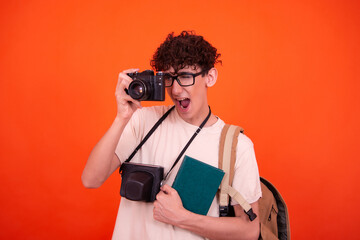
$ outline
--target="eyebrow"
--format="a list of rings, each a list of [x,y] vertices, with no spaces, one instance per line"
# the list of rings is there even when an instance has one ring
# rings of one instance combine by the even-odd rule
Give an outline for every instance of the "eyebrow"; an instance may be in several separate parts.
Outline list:
[[[185,72],[179,72],[175,75],[179,75],[177,76],[182,75],[191,75],[196,73],[189,72],[183,71]]]

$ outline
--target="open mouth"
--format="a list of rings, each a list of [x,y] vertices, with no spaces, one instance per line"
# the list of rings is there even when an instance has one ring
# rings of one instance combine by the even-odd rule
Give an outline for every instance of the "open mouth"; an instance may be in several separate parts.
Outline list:
[[[185,99],[180,99],[178,100],[179,104],[182,109],[187,109],[190,103],[190,99],[188,98],[183,98]]]

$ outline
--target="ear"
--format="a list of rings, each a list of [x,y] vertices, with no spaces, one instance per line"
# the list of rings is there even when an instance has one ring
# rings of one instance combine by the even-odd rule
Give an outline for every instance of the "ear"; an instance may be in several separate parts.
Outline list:
[[[212,68],[208,71],[206,85],[207,87],[211,87],[214,86],[217,80],[218,72],[216,68]]]

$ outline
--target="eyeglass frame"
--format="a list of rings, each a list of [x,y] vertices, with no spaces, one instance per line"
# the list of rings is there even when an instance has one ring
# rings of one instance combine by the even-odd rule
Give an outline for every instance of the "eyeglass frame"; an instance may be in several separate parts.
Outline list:
[[[173,85],[175,79],[179,85],[183,87],[186,87],[191,86],[195,84],[195,78],[200,75],[205,73],[209,71],[208,70],[204,70],[197,73],[193,73],[185,72],[178,74],[174,76],[169,73],[165,73],[167,77],[168,76],[172,78],[172,80],[171,85],[167,86],[165,83],[165,87],[170,87],[174,86]],[[187,85],[182,84],[178,78],[180,76],[185,76],[184,75],[191,76],[193,77],[193,81],[192,84],[185,84]]]

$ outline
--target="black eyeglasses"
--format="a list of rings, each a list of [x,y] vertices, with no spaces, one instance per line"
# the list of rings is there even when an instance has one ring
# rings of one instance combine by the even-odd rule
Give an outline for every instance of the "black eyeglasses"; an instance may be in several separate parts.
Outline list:
[[[180,86],[185,87],[194,85],[196,77],[207,72],[206,70],[199,72],[194,74],[192,73],[184,72],[177,74],[179,75],[173,76],[168,73],[164,74],[164,77],[165,87],[171,87],[173,84],[174,80],[176,80]]]

